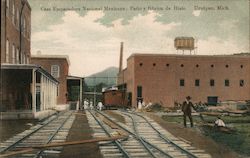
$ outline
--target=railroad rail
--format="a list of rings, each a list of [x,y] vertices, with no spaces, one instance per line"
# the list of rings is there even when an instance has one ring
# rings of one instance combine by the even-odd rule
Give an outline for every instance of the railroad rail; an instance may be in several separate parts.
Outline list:
[[[102,112],[97,111],[93,112],[89,111],[86,113],[89,121],[90,125],[94,130],[94,136],[101,136],[108,135],[114,131],[99,118],[94,115],[100,116],[108,120],[119,127],[122,130],[129,134],[129,138],[125,140],[116,141],[115,143],[105,142],[100,142],[100,150],[104,157],[159,157],[166,157],[171,158],[175,157],[182,158],[186,157],[195,158],[199,157],[204,158],[210,158],[211,156],[202,150],[195,149],[195,148],[183,141],[178,139],[165,130],[160,127],[157,123],[150,119],[144,116],[138,114],[125,111],[116,112],[125,118],[126,124],[119,122],[110,116]]]
[[[212,157],[206,153],[202,150],[199,150],[193,147],[189,144],[175,137],[161,127],[155,122],[149,118],[140,114],[133,112],[123,111],[120,113],[124,116],[128,116],[131,120],[133,122],[140,122],[136,124],[136,127],[141,130],[138,131],[143,138],[147,141],[152,143],[154,141],[154,145],[162,149],[166,150],[166,154],[168,152],[170,157],[182,157],[199,158]]]
[[[19,134],[0,144],[0,158],[2,154],[3,155],[8,155],[8,153],[14,153],[24,149],[33,148],[31,147],[53,143],[64,142],[72,125],[76,115],[72,115],[73,111],[65,111],[67,112],[62,112],[56,115],[54,115],[42,122]],[[59,157],[60,153],[61,153],[62,147],[55,147],[48,149],[34,150],[34,151],[16,155],[10,157],[34,158],[43,157]]]

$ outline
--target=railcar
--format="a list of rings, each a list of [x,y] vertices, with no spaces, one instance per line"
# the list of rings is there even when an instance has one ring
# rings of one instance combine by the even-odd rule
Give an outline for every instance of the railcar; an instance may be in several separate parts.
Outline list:
[[[128,95],[125,91],[119,90],[105,90],[103,93],[103,103],[105,107],[105,109],[120,108],[128,108],[130,104],[129,97],[128,99]]]

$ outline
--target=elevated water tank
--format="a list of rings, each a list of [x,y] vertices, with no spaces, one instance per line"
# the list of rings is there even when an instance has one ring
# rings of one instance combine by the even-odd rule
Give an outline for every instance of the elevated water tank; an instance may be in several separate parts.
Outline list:
[[[174,44],[176,49],[179,50],[190,50],[190,51],[195,49],[194,42],[195,39],[192,37],[176,37],[175,40]]]

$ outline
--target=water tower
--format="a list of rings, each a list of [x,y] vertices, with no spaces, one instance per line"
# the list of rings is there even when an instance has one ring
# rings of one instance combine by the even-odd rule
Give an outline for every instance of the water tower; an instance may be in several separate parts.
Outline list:
[[[192,37],[176,37],[174,41],[175,48],[176,48],[178,54],[178,50],[182,50],[184,55],[184,51],[186,50],[190,51],[190,55],[191,53],[191,52],[195,50],[196,46],[195,48],[195,39]]]

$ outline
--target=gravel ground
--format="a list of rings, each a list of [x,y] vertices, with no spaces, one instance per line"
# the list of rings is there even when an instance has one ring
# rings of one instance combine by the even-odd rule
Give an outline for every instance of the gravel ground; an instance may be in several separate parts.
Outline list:
[[[98,145],[97,143],[89,143],[85,144],[69,146],[64,147],[60,157],[65,158],[80,158],[84,157],[91,158],[102,158],[102,156],[99,150]],[[92,139],[92,137],[91,135],[93,131],[91,129],[88,124],[87,118],[84,111],[80,111],[76,114],[76,118],[71,128],[67,137],[67,141],[74,141],[83,140]]]

